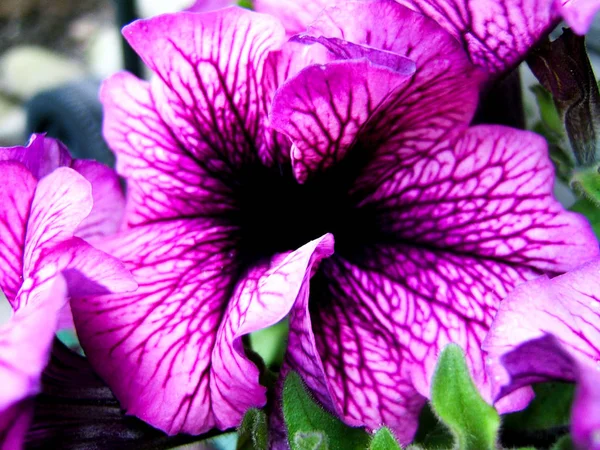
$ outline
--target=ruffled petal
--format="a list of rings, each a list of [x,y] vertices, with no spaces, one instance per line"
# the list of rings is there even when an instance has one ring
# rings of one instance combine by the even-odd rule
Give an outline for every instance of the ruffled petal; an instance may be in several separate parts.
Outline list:
[[[560,13],[569,26],[578,34],[583,35],[587,33],[591,25],[595,15],[600,9],[600,1],[596,0],[554,0],[554,6]]]
[[[27,403],[27,399],[37,394],[40,389],[41,374],[48,362],[60,311],[67,301],[67,290],[65,281],[59,276],[54,278],[52,285],[47,291],[40,293],[38,298],[16,311],[9,321],[0,328],[0,380],[3,387],[0,391],[0,448],[12,449],[19,448],[30,421],[33,404]]]
[[[552,0],[480,0],[476,1],[460,0],[397,0],[398,2],[414,9],[435,20],[463,43],[473,63],[491,74],[499,74],[517,65],[532,47],[558,23],[559,16],[552,6]]]
[[[70,168],[60,167],[39,181],[36,188],[35,195],[31,204],[31,210],[28,221],[23,262],[23,275],[24,279],[31,277],[40,266],[43,254],[59,243],[71,238],[80,224],[90,214],[93,204],[91,186],[87,180]]]
[[[314,65],[306,68],[279,90],[274,100],[270,123],[273,127],[289,136],[295,144],[292,150],[292,163],[295,176],[300,182],[304,182],[309,175],[323,171],[341,161],[356,141],[366,123],[386,99],[400,86],[407,83],[408,79],[406,73],[395,71],[383,66],[375,65],[364,59],[359,60],[335,62],[325,65]]]
[[[432,20],[408,9],[391,0],[381,0],[372,2],[347,2],[326,9],[302,36],[337,43],[339,48],[332,53],[338,58],[343,54],[343,42],[408,58],[417,66],[413,76],[402,86],[397,88],[377,109],[374,104],[367,124],[363,125],[352,144],[366,174],[374,173],[381,174],[394,169],[394,161],[414,157],[422,158],[424,154],[435,153],[438,148],[451,145],[456,136],[468,126],[477,106],[481,77],[481,73],[473,66],[457,41]],[[297,148],[320,146],[319,137],[328,134],[337,137],[339,129],[344,130],[346,113],[342,111],[337,115],[332,113],[330,108],[315,109],[316,121],[326,131],[317,135],[307,133],[304,139],[292,139]],[[326,74],[314,74],[311,84],[326,83]],[[373,183],[368,177],[359,179],[358,184],[368,189]],[[338,102],[349,104],[355,99],[344,92]],[[293,86],[293,80],[281,87],[278,96],[285,96],[284,92]]]
[[[30,210],[37,182],[33,175],[22,164],[15,162],[0,162],[0,171],[3,181],[0,185],[0,202],[3,206],[0,210],[0,287],[9,302],[13,303],[22,282],[24,247]]]
[[[22,163],[33,175],[38,180],[47,175],[59,167],[71,165],[72,159],[66,147],[58,140],[46,137],[42,134],[33,134],[26,146],[6,147],[0,147],[0,161],[13,161]]]
[[[502,303],[489,334],[482,347],[487,354],[487,368],[493,380],[495,396],[499,398],[523,385],[549,380],[574,381],[578,383],[573,409],[572,427],[574,441],[583,448],[596,449],[600,447],[597,437],[600,430],[600,396],[598,366],[600,362],[600,298],[597,293],[597,287],[600,280],[600,262],[594,261],[564,275],[551,279],[541,278],[518,287]]]
[[[308,296],[310,278],[321,260],[331,255],[333,251],[333,240],[330,234],[305,245],[296,251],[274,257],[269,264],[264,264],[251,269],[240,281],[224,315],[225,319],[219,330],[215,347],[212,354],[212,374],[210,387],[213,409],[218,427],[222,429],[237,426],[246,410],[251,407],[263,406],[266,402],[266,389],[259,384],[259,371],[253,363],[248,360],[244,353],[242,336],[277,323],[287,315],[295,302]]]
[[[73,314],[81,342],[93,366],[110,386],[126,411],[171,434],[183,433],[200,434],[214,427],[225,429],[238,424],[246,408],[263,405],[266,400],[264,388],[258,386],[258,371],[244,356],[241,336],[281,320],[297,298],[303,294],[313,264],[333,251],[331,236],[310,243],[290,255],[277,257],[270,263],[249,270],[234,290],[240,271],[231,229],[198,219],[142,226],[106,241],[103,247],[123,260],[139,283],[139,289],[133,294],[96,298],[76,298],[72,300]]]
[[[548,155],[545,139],[535,134],[499,126],[478,126],[470,129],[452,150],[439,151],[427,158],[408,158],[389,168],[385,174],[374,172],[367,174],[378,188],[361,202],[362,207],[374,209],[384,233],[392,239],[469,255],[477,255],[546,271],[557,272],[569,270],[598,256],[598,245],[585,218],[575,213],[566,212],[553,196],[554,169]]]
[[[480,347],[500,301],[515,285],[536,275],[533,271],[500,262],[405,244],[372,248],[366,251],[357,262],[334,258],[324,261],[320,273],[312,280],[310,305],[302,301],[293,310],[290,320],[288,363],[290,368],[300,373],[321,402],[350,425],[377,428],[384,424],[392,428],[397,437],[404,443],[410,442],[416,429],[420,410],[429,395],[431,379],[439,353],[447,343],[454,342],[465,348],[472,374],[484,396],[491,402],[491,392],[486,375]]]
[[[125,205],[125,199],[118,176],[112,169],[100,163],[94,161],[76,160],[72,163],[72,168],[83,176],[92,186],[93,207],[90,213],[77,228],[75,234],[80,237],[87,240],[110,235],[118,231],[122,221]]]

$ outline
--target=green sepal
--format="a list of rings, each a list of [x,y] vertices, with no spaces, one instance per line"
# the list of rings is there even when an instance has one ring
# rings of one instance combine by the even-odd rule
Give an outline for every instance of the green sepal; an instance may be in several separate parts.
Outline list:
[[[391,431],[386,427],[382,427],[374,434],[369,447],[369,450],[403,450],[399,444],[396,440]]]
[[[572,189],[593,203],[598,207],[600,207],[600,175],[599,170],[600,166],[594,166],[589,168],[578,170],[574,172],[570,183]]]
[[[314,433],[320,433],[324,435],[329,449],[334,450],[363,450],[368,447],[370,440],[369,434],[363,428],[351,428],[324,410],[316,404],[306,389],[299,375],[291,371],[285,379],[283,391],[283,413],[288,435],[289,444],[293,450],[302,450],[296,445],[294,437],[299,433],[309,436]]]
[[[431,400],[434,411],[440,419],[449,429],[454,437],[454,448],[462,450],[491,450],[496,449],[500,424],[500,418],[496,410],[482,398],[472,380],[461,348],[454,344],[450,344],[444,349],[439,358],[432,383]]]
[[[252,0],[238,0],[237,5],[243,8],[253,10],[254,8]]]
[[[266,414],[262,411],[255,408],[251,408],[246,413],[238,429],[238,436],[237,450],[267,450],[268,446],[268,427]]]

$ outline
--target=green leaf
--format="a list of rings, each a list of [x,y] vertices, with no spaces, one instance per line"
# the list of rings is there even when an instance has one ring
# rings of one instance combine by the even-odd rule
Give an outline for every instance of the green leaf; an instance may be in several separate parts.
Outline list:
[[[327,439],[326,435],[320,432],[311,432],[307,433],[301,432],[296,432],[293,439],[294,443],[294,447],[299,450],[328,450],[328,446]]]
[[[530,88],[536,98],[543,125],[552,133],[556,136],[562,136],[565,132],[562,121],[557,110],[551,93],[542,86],[538,84],[533,86]]]
[[[536,394],[535,397],[525,410],[503,416],[503,429],[508,430],[540,431],[567,425],[570,423],[571,408],[575,388],[575,384],[554,382],[538,384],[533,387]]]
[[[363,450],[368,447],[370,437],[368,433],[361,428],[353,428],[348,426],[322,409],[314,401],[306,390],[302,381],[298,374],[291,372],[286,377],[283,390],[283,413],[292,450],[300,450],[293,437],[298,433],[309,435],[313,433],[322,433],[325,437],[330,450]]]
[[[401,450],[401,446],[400,446],[391,432],[387,427],[383,427],[378,430],[373,437],[368,450]]]
[[[238,430],[239,439],[237,445],[237,450],[266,450],[268,447],[268,427],[266,414],[262,411],[255,408],[251,408],[246,413]]]
[[[571,207],[571,211],[580,213],[586,217],[591,224],[596,237],[600,240],[600,208],[595,204],[586,198],[585,197],[577,200]]]
[[[443,351],[439,358],[433,380],[431,393],[433,409],[443,423],[449,428],[455,439],[454,448],[462,450],[491,450],[496,448],[497,437],[500,424],[500,418],[496,410],[482,399],[472,380],[461,348],[454,344],[450,344]]]
[[[243,8],[244,8],[252,10],[253,8],[253,4],[252,0],[238,0],[237,5]]]
[[[551,450],[574,450],[574,446],[572,441],[570,435],[566,435],[557,440],[557,441],[551,448]]]

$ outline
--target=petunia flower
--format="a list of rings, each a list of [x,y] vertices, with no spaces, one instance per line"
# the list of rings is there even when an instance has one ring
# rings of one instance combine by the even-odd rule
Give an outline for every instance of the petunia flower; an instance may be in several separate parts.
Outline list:
[[[149,83],[122,72],[105,81],[101,94],[105,109],[104,135],[117,156],[117,170],[129,180],[125,231],[103,240],[101,248],[123,260],[141,286],[134,294],[73,299],[73,316],[89,361],[114,391],[124,410],[171,434],[182,432],[194,434],[237,426],[246,408],[265,405],[266,389],[259,385],[259,371],[244,354],[243,336],[282,320],[291,310],[287,368],[299,371],[322,403],[350,424],[374,428],[385,422],[406,442],[414,433],[418,413],[429,393],[429,383],[439,349],[452,340],[466,347],[475,379],[485,392],[486,381],[480,345],[500,301],[516,284],[545,272],[565,271],[599,254],[594,235],[584,218],[565,211],[552,197],[553,170],[542,137],[498,126],[467,128],[476,107],[481,77],[457,41],[436,23],[390,0],[370,3],[347,3],[327,11],[302,40],[284,47],[285,30],[274,18],[233,7],[205,14],[178,13],[136,22],[125,28],[124,35],[156,75]],[[320,49],[329,51],[325,58],[298,71],[307,55]]]
[[[519,388],[540,382],[557,381],[576,382],[577,386],[573,405],[571,426],[573,439],[578,448],[595,450],[600,449],[600,297],[599,293],[600,279],[600,261],[596,260],[566,274],[550,279],[544,276],[517,287],[502,303],[483,346],[487,356],[487,368],[493,380],[494,396],[500,398]]]
[[[35,134],[27,147],[0,148],[0,175],[3,181],[0,191],[0,287],[15,313],[0,330],[0,382],[4,388],[0,391],[0,447],[10,449],[20,447],[31,418],[33,396],[39,392],[41,375],[48,361],[54,335],[57,329],[64,326],[68,295],[96,295],[134,290],[137,286],[127,269],[116,259],[92,247],[74,234],[93,236],[105,233],[112,228],[114,219],[106,220],[108,204],[99,203],[94,209],[92,189],[97,190],[96,195],[106,195],[106,200],[122,200],[116,176],[91,162],[72,161],[65,148],[59,142]],[[118,217],[119,202],[114,205]],[[119,192],[110,194],[113,187]],[[90,182],[82,174],[88,175]]]

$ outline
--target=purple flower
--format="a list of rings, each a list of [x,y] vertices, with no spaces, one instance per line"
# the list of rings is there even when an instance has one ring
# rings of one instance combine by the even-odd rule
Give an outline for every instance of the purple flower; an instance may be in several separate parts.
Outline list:
[[[568,273],[551,279],[544,276],[518,287],[502,302],[489,334],[484,343],[484,349],[487,354],[487,367],[492,379],[494,398],[500,398],[516,390],[527,390],[531,384],[553,380],[576,382],[577,386],[572,413],[572,435],[575,443],[581,448],[596,450],[600,448],[600,297],[598,289],[600,285],[600,260],[596,260]]]
[[[545,272],[565,271],[599,254],[594,235],[584,218],[564,211],[552,196],[553,171],[544,140],[534,134],[495,126],[468,127],[477,104],[480,76],[457,41],[436,23],[390,0],[370,3],[348,3],[327,11],[299,41],[283,46],[285,30],[274,18],[232,7],[207,14],[180,13],[137,22],[125,28],[124,35],[156,75],[149,84],[123,72],[107,80],[100,95],[105,106],[105,136],[117,155],[117,169],[128,179],[127,230],[102,242],[102,248],[123,260],[141,286],[134,294],[72,300],[74,317],[84,349],[94,367],[109,384],[125,410],[170,433],[201,433],[211,428],[235,427],[247,407],[264,405],[267,399],[256,367],[245,357],[242,336],[277,322],[290,312],[290,338],[285,370],[298,370],[321,402],[351,425],[390,425],[404,442],[413,437],[418,413],[429,393],[429,383],[439,350],[450,341],[466,347],[475,379],[485,392],[487,384],[480,347],[499,302],[516,284]]]
[[[108,217],[109,202],[113,202],[117,218],[122,195],[115,174],[94,162],[72,161],[66,149],[59,142],[35,134],[27,147],[0,148],[0,172],[3,182],[0,188],[0,285],[15,314],[0,330],[0,382],[5,387],[0,395],[0,440],[3,448],[19,448],[31,418],[31,398],[39,391],[41,374],[48,361],[55,330],[69,325],[67,295],[95,295],[133,290],[137,286],[123,265],[112,257],[92,247],[76,235],[97,236],[114,229],[114,218]],[[94,196],[106,196],[95,205]]]

